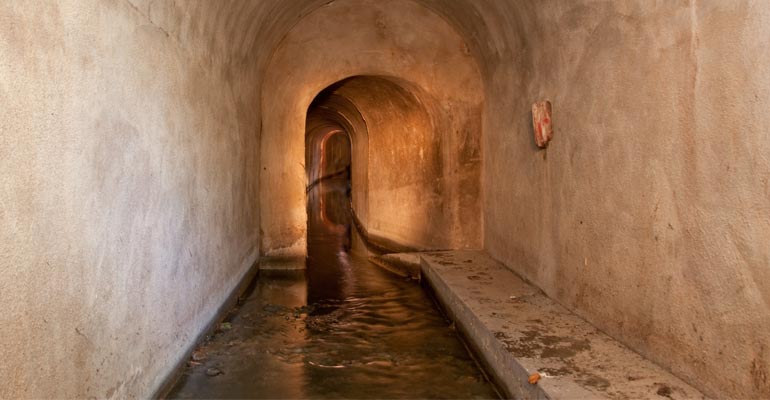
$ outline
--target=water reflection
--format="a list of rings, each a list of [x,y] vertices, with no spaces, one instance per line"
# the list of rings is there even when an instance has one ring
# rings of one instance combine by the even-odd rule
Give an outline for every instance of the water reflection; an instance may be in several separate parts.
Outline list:
[[[316,186],[308,193],[308,257],[307,262],[308,300],[311,304],[319,301],[330,300],[343,300],[347,298],[350,290],[349,285],[353,279],[350,258],[347,252],[350,242],[350,216],[346,209],[348,202],[347,192],[348,178],[346,174],[330,179],[320,180]]]
[[[346,180],[340,179],[327,181],[310,192],[307,272],[302,274],[261,275],[248,299],[230,320],[232,327],[219,333],[202,351],[207,356],[200,364],[187,369],[184,377],[170,395],[176,398],[470,398],[497,398],[494,388],[487,383],[450,326],[440,315],[431,300],[419,286],[372,265],[363,257],[346,252],[347,228],[339,218],[332,223],[320,216],[320,197],[346,194]],[[211,377],[205,375],[210,368],[219,368],[224,373]]]

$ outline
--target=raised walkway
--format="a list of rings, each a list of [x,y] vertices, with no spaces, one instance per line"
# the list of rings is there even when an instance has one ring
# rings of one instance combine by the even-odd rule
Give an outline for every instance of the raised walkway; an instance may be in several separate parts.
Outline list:
[[[517,398],[579,399],[600,398],[625,399],[683,399],[704,398],[703,394],[665,370],[621,344],[547,297],[542,291],[525,282],[513,272],[480,251],[450,251],[450,252],[419,253],[421,278],[429,286],[459,330],[470,343],[486,368],[506,396]],[[415,252],[402,260],[415,262]]]

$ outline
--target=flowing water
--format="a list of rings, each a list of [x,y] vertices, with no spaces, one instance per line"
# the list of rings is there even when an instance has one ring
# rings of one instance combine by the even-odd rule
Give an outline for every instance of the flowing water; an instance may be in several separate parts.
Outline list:
[[[372,265],[365,257],[347,253],[349,231],[346,213],[339,210],[346,200],[345,184],[341,179],[320,184],[310,193],[307,271],[261,273],[248,297],[228,319],[217,334],[193,355],[198,361],[187,367],[182,377],[168,397],[176,398],[498,398],[494,387],[487,382],[453,329],[420,286]]]

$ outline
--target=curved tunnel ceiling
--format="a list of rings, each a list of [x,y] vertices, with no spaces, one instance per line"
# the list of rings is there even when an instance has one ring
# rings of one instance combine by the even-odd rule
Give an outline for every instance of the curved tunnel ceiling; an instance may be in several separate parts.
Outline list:
[[[304,18],[319,8],[331,5],[336,0],[295,0],[291,1],[275,0],[234,0],[226,2],[213,2],[205,0],[193,0],[179,3],[175,2],[148,0],[126,0],[128,6],[144,16],[149,23],[159,28],[166,35],[175,39],[184,46],[205,46],[213,58],[220,58],[237,63],[252,63],[257,72],[264,71],[273,52],[285,36]],[[520,50],[525,48],[522,32],[533,27],[533,10],[531,5],[520,2],[482,2],[471,0],[412,0],[449,22],[463,38],[468,46],[467,50],[475,56],[484,75],[494,71],[502,58],[516,58]],[[513,42],[518,48],[509,48]]]

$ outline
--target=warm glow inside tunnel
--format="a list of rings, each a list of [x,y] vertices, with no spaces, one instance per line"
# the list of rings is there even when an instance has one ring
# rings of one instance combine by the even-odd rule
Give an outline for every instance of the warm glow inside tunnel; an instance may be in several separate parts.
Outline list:
[[[263,99],[271,99],[265,105],[262,139],[261,197],[262,253],[268,256],[298,256],[306,253],[306,186],[311,182],[305,169],[306,133],[329,125],[349,133],[351,144],[351,182],[353,207],[362,227],[371,236],[404,248],[423,249],[479,248],[483,240],[481,206],[482,84],[477,66],[458,34],[445,20],[413,3],[402,3],[409,11],[377,6],[360,11],[379,23],[365,24],[348,14],[324,8],[303,19],[276,51],[267,70]],[[357,26],[357,40],[349,40],[344,27]],[[393,29],[393,35],[382,35],[382,29]],[[447,62],[434,62],[439,53]]]
[[[310,154],[307,159],[309,168],[308,173],[310,183],[307,189],[309,203],[319,202],[320,206],[319,213],[320,222],[332,227],[337,227],[344,229],[348,222],[346,217],[347,213],[349,192],[345,189],[349,188],[350,175],[350,142],[347,131],[334,129],[321,132],[309,133],[308,141]],[[343,180],[343,191],[336,191],[327,194],[323,189],[326,181],[335,180]],[[312,198],[318,196],[317,200]]]
[[[452,185],[462,184],[445,178],[441,133],[436,129],[428,110],[436,106],[421,101],[420,90],[398,79],[370,76],[357,76],[340,81],[323,90],[308,107],[307,118],[306,166],[308,173],[308,194],[315,195],[311,188],[323,185],[324,178],[350,172],[352,206],[358,227],[368,242],[388,243],[394,247],[447,248],[456,244],[452,228],[461,212],[451,201]],[[328,208],[321,206],[320,218],[329,215]],[[326,204],[322,195],[321,204]]]
[[[353,248],[363,249],[356,230],[392,249],[466,249],[502,265],[587,323],[714,398],[770,398],[770,156],[770,2],[759,0],[711,1],[485,0],[58,0],[54,1],[6,1],[0,9],[0,300],[6,307],[0,315],[0,398],[145,398],[157,393],[253,277],[273,260],[307,260],[311,252],[308,205],[316,194],[307,187],[330,173],[351,182],[323,200],[326,205],[350,200],[361,229],[349,229]],[[553,142],[541,149],[533,141],[533,104],[552,102]],[[345,235],[349,216],[329,206],[318,219]],[[340,293],[356,289],[353,277]],[[540,324],[541,333],[559,324]]]

